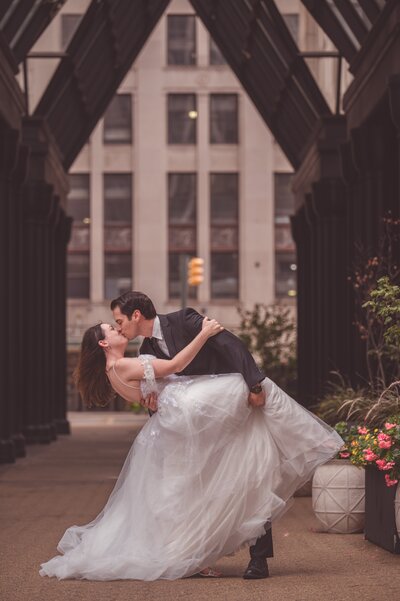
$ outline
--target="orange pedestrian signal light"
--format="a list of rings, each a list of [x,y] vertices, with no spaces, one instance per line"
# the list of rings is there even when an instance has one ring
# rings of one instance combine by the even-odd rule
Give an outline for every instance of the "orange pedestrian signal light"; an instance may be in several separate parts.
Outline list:
[[[203,282],[204,278],[204,259],[197,257],[192,257],[188,262],[187,281],[190,286],[199,286]]]

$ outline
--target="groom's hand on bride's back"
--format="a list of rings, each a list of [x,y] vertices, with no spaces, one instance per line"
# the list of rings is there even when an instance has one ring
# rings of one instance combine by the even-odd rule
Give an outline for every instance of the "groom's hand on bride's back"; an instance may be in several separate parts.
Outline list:
[[[140,399],[139,403],[142,406],[146,409],[151,411],[153,413],[157,411],[158,409],[158,395],[155,393],[151,393],[145,397]]]

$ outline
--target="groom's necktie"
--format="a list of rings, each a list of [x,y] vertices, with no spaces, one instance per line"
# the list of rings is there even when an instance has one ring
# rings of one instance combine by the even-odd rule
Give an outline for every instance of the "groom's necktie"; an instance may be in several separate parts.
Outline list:
[[[164,356],[168,357],[169,358],[170,356],[167,345],[166,345],[165,341],[151,336],[150,340],[153,348],[154,348],[156,352],[157,350],[162,352]]]

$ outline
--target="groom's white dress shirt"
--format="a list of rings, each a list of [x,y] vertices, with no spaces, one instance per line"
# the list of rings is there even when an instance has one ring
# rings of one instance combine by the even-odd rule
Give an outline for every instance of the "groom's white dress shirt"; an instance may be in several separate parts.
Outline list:
[[[156,316],[153,325],[152,338],[155,339],[160,349],[166,356],[170,357],[170,354],[164,338],[163,335],[161,327],[160,320],[158,316]]]

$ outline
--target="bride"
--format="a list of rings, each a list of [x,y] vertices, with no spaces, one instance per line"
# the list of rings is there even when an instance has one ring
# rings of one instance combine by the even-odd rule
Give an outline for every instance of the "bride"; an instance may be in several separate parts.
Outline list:
[[[333,457],[344,443],[339,435],[328,426],[293,400],[267,377],[262,383],[267,399],[264,407],[253,408],[248,405],[248,388],[241,374],[174,376],[188,365],[210,337],[224,329],[215,321],[204,318],[201,333],[171,360],[158,359],[150,355],[143,355],[138,358],[123,358],[128,340],[109,324],[96,325],[85,332],[77,375],[78,387],[85,401],[99,405],[107,403],[115,392],[131,403],[158,394],[158,410],[144,426],[132,446],[113,491],[101,513],[88,525],[68,527],[57,547],[61,554],[41,565],[40,575],[95,580],[136,579],[142,580],[175,579],[193,575],[223,556],[233,553],[245,544],[253,544],[265,531],[265,522],[273,522],[287,510],[294,492],[309,479],[317,466]]]

